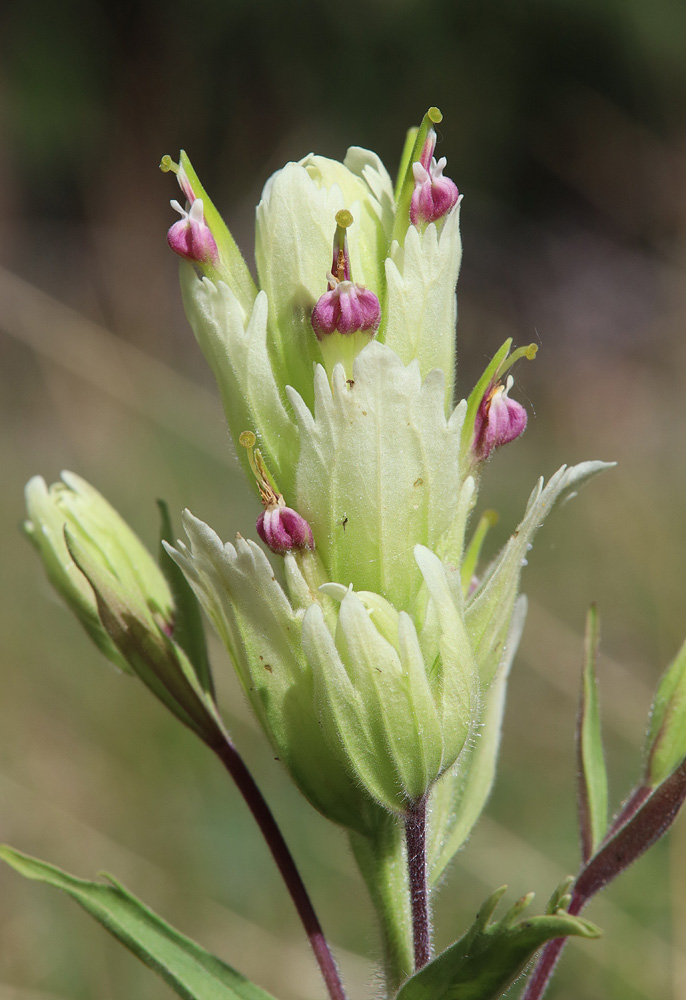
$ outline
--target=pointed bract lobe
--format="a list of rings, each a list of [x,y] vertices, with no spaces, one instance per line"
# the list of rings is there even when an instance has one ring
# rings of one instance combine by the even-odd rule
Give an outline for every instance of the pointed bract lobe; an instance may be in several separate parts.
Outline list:
[[[466,623],[479,665],[482,683],[489,684],[497,668],[519,586],[521,570],[533,538],[554,505],[566,495],[572,495],[577,486],[599,472],[611,467],[612,463],[593,461],[570,467],[563,466],[553,475],[545,488],[541,479],[529,499],[523,520],[489,568],[479,587],[466,606]]]
[[[445,402],[448,409],[452,405],[455,373],[455,339],[457,316],[455,289],[461,264],[462,251],[459,206],[446,220],[440,232],[435,225],[430,225],[422,232],[410,226],[402,247],[394,242],[385,264],[387,290],[380,339],[396,352],[406,365],[416,358],[423,378],[434,368],[442,369],[445,377]]]
[[[322,368],[316,371],[314,415],[297,394],[289,392],[301,436],[296,483],[296,507],[311,525],[321,557],[332,580],[383,595],[397,608],[410,608],[422,582],[413,554],[414,541],[421,538],[432,548],[451,522],[460,485],[459,452],[461,408],[445,419],[443,374],[435,370],[422,382],[416,362],[406,367],[390,349],[372,342],[356,358],[352,387],[341,368],[335,369],[331,386]]]
[[[269,306],[265,292],[258,293],[250,313],[246,315],[236,297],[226,284],[197,279],[191,265],[183,264],[180,271],[183,300],[187,316],[196,338],[217,380],[226,417],[239,456],[252,480],[252,475],[244,449],[238,446],[239,435],[247,428],[258,428],[261,448],[284,492],[290,493],[293,478],[292,457],[298,451],[298,431],[288,413],[282,397],[283,387],[277,383],[269,354],[267,334]]]

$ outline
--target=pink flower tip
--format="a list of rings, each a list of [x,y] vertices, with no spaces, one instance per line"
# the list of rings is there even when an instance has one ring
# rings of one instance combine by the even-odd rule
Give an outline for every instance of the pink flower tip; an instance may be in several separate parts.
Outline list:
[[[476,415],[472,451],[476,458],[481,461],[487,459],[493,449],[514,440],[522,434],[527,424],[527,414],[525,408],[518,402],[509,398],[508,394],[513,384],[513,378],[509,376],[505,387],[500,383],[492,384],[482,400]]]
[[[359,331],[366,331],[373,337],[380,323],[381,313],[379,300],[376,294],[360,285],[348,280],[339,281],[330,274],[328,291],[323,294],[314,307],[311,318],[311,323],[317,338],[321,341],[324,337],[337,331],[342,334],[352,334]]]
[[[413,171],[415,183],[410,205],[410,221],[414,226],[435,222],[447,214],[460,199],[458,188],[452,180],[442,175],[447,162],[444,156],[438,161],[433,157],[436,141],[436,133],[432,128],[427,135],[420,160],[413,163]]]
[[[198,264],[216,266],[219,260],[219,254],[216,242],[205,220],[202,199],[196,198],[192,203],[188,212],[176,201],[171,201],[172,206],[183,217],[169,228],[167,236],[168,243],[172,250],[185,259]]]
[[[307,521],[293,509],[283,505],[283,501],[279,504],[272,504],[266,508],[256,521],[256,528],[259,536],[272,552],[282,555],[294,549],[315,549],[314,540],[312,531]]]

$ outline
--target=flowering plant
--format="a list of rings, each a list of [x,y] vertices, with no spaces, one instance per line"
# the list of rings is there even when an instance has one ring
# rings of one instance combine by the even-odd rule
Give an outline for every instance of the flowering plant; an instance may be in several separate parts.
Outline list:
[[[455,403],[455,289],[461,261],[460,193],[434,156],[441,113],[433,107],[407,138],[395,186],[376,154],[353,146],[342,163],[311,154],[270,177],[256,211],[256,281],[183,151],[177,164],[164,156],[161,169],[175,173],[186,203],[168,234],[169,245],[181,258],[181,290],[191,328],[216,378],[235,449],[255,489],[257,537],[228,543],[187,510],[182,517],[186,540],[176,542],[163,507],[163,553],[158,564],[99,493],[71,472],[49,489],[39,476],[28,483],[26,532],[44,561],[48,575],[101,650],[118,667],[135,675],[219,757],[244,794],[293,898],[332,999],[346,996],[331,951],[282,835],[223,723],[204,640],[201,609],[221,636],[253,712],[289,775],[315,810],[345,829],[379,917],[387,995],[406,1000],[452,996],[484,1000],[501,996],[543,945],[544,951],[524,993],[528,1000],[542,996],[565,937],[599,932],[578,914],[587,900],[665,831],[686,793],[683,714],[686,654],[681,652],[658,691],[648,739],[645,777],[609,827],[594,670],[596,618],[591,614],[579,727],[581,874],[554,891],[545,915],[520,920],[528,895],[491,923],[502,889],[490,896],[466,935],[434,957],[429,897],[485,807],[495,773],[507,682],[527,611],[519,577],[534,536],[555,503],[608,465],[597,460],[561,470],[535,486],[518,527],[494,559],[482,567],[481,548],[493,514],[473,520],[483,466],[497,449],[518,438],[527,426],[526,410],[512,395],[514,363],[535,357],[534,344],[515,350],[507,340],[466,398]],[[166,924],[120,886],[83,882],[5,847],[1,856],[25,874],[63,887],[185,997],[254,1000],[266,993]]]

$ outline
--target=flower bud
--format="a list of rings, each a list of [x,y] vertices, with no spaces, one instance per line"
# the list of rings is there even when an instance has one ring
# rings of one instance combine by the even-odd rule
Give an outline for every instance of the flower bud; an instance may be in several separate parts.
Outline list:
[[[444,156],[437,162],[433,155],[436,143],[436,132],[432,127],[427,134],[419,161],[413,162],[412,169],[415,182],[410,204],[410,221],[415,226],[436,222],[447,214],[459,200],[459,191],[454,182],[442,174],[448,160]]]
[[[52,584],[70,606],[102,652],[125,671],[136,675],[169,710],[210,745],[220,738],[223,730],[212,699],[182,647],[172,639],[175,617],[172,594],[166,580],[155,560],[119,515],[93,487],[72,473],[62,472],[62,482],[47,488],[42,477],[35,477],[27,484],[26,497],[29,517],[24,530],[41,555]]]
[[[352,215],[345,209],[336,214],[337,227],[334,238],[332,268],[328,275],[328,290],[317,302],[312,313],[311,323],[318,340],[322,341],[326,336],[335,333],[348,334],[371,331],[370,337],[374,336],[380,322],[381,315],[378,297],[372,292],[353,282],[352,278],[346,231],[353,221]]]
[[[175,253],[192,263],[208,265],[216,267],[219,263],[219,255],[216,242],[204,218],[203,205],[203,200],[199,198],[192,201],[190,211],[186,211],[175,199],[170,202],[171,206],[183,217],[169,229],[167,236],[168,244]]]
[[[140,605],[167,635],[171,634],[174,620],[172,595],[164,577],[153,558],[134,533],[98,491],[72,472],[62,472],[62,482],[47,487],[42,477],[36,476],[27,483],[26,496],[28,519],[24,524],[25,533],[40,555],[51,583],[77,617],[99,649],[119,668],[131,673],[131,668],[102,625],[92,587],[75,562],[65,540],[65,530],[89,551],[91,561],[117,580],[120,588],[131,604]]]
[[[481,461],[487,459],[493,449],[513,440],[522,434],[527,424],[527,412],[521,404],[509,398],[508,394],[513,384],[512,376],[508,376],[506,387],[497,382],[491,385],[483,397],[475,418],[472,451],[476,458]]]

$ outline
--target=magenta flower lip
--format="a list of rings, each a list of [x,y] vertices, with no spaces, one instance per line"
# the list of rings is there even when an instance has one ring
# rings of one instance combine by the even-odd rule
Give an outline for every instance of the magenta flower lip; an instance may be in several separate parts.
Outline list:
[[[256,528],[259,536],[272,552],[282,555],[295,549],[314,549],[314,540],[312,531],[307,521],[292,508],[285,506],[282,497],[279,502],[269,505],[257,519]]]
[[[371,331],[373,337],[379,325],[381,316],[380,304],[377,295],[360,285],[348,280],[339,281],[330,274],[329,279],[329,290],[322,295],[313,309],[311,321],[314,332],[320,341],[327,335],[337,332],[344,334],[350,334],[360,331]]]
[[[345,208],[336,214],[336,229],[333,242],[332,268],[328,275],[328,289],[317,302],[312,312],[311,324],[319,341],[331,333],[351,334],[362,331],[369,332],[374,336],[380,323],[381,313],[379,300],[375,293],[358,284],[353,282],[346,231],[353,221],[351,213]]]
[[[512,376],[509,376],[505,387],[499,382],[493,382],[483,397],[476,415],[472,448],[475,457],[481,461],[487,459],[493,449],[510,442],[522,434],[527,424],[527,413],[524,407],[518,402],[509,398],[508,394],[513,384]]]
[[[171,226],[167,235],[168,244],[172,250],[180,256],[194,263],[216,266],[219,260],[219,254],[216,242],[205,220],[202,198],[193,199],[189,212],[182,208],[178,201],[174,200],[169,203],[183,217]]]
[[[427,136],[420,159],[413,164],[413,170],[415,185],[410,204],[410,220],[414,226],[435,222],[447,214],[459,200],[459,191],[454,182],[442,174],[448,160],[444,156],[437,162],[433,155],[436,142],[436,133],[432,128]]]

